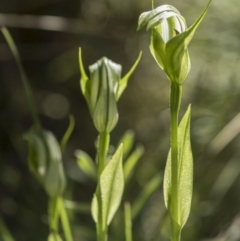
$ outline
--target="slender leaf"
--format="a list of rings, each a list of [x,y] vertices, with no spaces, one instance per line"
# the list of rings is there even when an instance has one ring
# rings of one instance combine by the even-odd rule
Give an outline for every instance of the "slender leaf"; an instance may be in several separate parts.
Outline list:
[[[125,76],[120,80],[116,99],[118,100],[127,86],[128,82],[128,81],[130,77],[133,73],[135,70],[141,59],[142,54],[142,50],[139,54],[139,55],[137,59],[132,67],[126,75],[125,73]]]
[[[125,182],[127,182],[131,177],[138,162],[144,153],[144,147],[142,145],[138,145],[134,151],[131,154],[125,162],[123,169],[124,170],[124,174]]]
[[[120,140],[118,145],[116,146],[118,146],[122,143],[124,147],[123,150],[123,160],[127,157],[133,146],[135,138],[135,134],[134,131],[130,130],[127,130],[123,135]]]
[[[179,220],[176,220],[174,213],[171,212],[171,153],[170,149],[165,170],[164,179],[164,196],[165,204],[169,211],[170,211],[173,218],[178,224],[182,228],[186,222],[188,218],[191,206],[192,193],[193,179],[193,160],[191,148],[190,137],[190,116],[191,110],[189,106],[178,128],[178,145],[179,149],[178,150],[178,191],[179,201],[178,203],[179,207],[178,209],[180,213]]]
[[[145,205],[147,201],[155,191],[159,188],[162,181],[162,175],[158,173],[157,175],[156,175],[152,178],[150,180],[144,187],[144,188],[138,197],[137,197],[132,206],[132,218],[134,219],[139,213],[142,209],[144,205]]]
[[[75,124],[75,120],[73,115],[70,115],[69,118],[69,125],[60,143],[60,145],[62,153],[63,153],[66,145],[73,131]]]
[[[7,43],[14,57],[15,61],[17,65],[18,70],[24,86],[28,102],[30,107],[33,120],[35,125],[39,127],[41,126],[39,119],[34,101],[33,95],[29,82],[27,75],[22,64],[22,63],[18,50],[10,33],[7,28],[3,27],[0,28]]]
[[[98,207],[98,203],[97,196],[96,194],[98,190],[97,190],[95,194],[94,193],[91,205],[91,212],[93,219],[95,222],[96,223],[98,223],[98,211],[99,213]]]
[[[82,203],[76,202],[69,200],[64,200],[63,204],[66,209],[73,210],[74,212],[85,213],[89,214],[91,210],[90,204],[88,203]]]
[[[79,49],[79,64],[81,76],[80,83],[81,90],[86,99],[87,99],[86,90],[87,83],[89,79],[87,75],[86,74],[83,63],[82,58],[82,52],[80,47]]]
[[[56,197],[57,198],[51,198],[49,201],[48,207],[49,223],[51,230],[55,231],[53,232],[58,232],[58,223],[60,212],[59,213],[61,204],[60,202],[60,198]]]
[[[64,234],[66,241],[73,241],[72,233],[69,220],[68,215],[63,202],[63,199],[61,198],[60,208],[59,213],[60,211],[60,218],[62,225],[64,233]]]
[[[97,176],[97,172],[95,163],[94,162],[90,156],[87,153],[80,150],[76,150],[78,151],[75,151],[75,155],[77,159],[77,163],[79,167],[85,174],[91,178],[91,179],[96,180]]]

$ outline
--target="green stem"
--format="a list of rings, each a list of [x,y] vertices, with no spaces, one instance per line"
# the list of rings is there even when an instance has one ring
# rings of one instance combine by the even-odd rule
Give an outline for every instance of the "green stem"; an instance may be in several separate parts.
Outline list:
[[[49,201],[49,225],[50,231],[54,231],[54,232],[58,233],[58,228],[59,212],[59,206],[60,202],[59,197],[54,197],[56,198],[51,198]]]
[[[178,204],[179,200],[178,189],[179,170],[178,159],[178,117],[181,101],[182,90],[182,86],[176,83],[172,83],[171,88],[170,99],[170,103],[171,125],[171,159],[172,163],[171,168],[171,180],[172,184],[171,197],[171,210],[172,214],[171,227],[171,240],[174,241],[179,241],[180,239],[180,231],[177,222],[179,222],[179,206]]]
[[[124,209],[125,225],[125,237],[126,241],[132,241],[132,221],[131,208],[130,203],[126,202],[124,205]]]
[[[104,170],[106,159],[107,154],[108,150],[109,144],[110,135],[108,133],[104,132],[103,132],[99,134],[99,139],[98,156],[98,179],[100,179],[100,176],[103,170]]]
[[[108,133],[104,132],[103,132],[99,134],[98,159],[98,185],[99,183],[101,174],[104,169],[107,155],[109,144],[110,135]],[[105,223],[103,223],[102,212],[102,207],[101,190],[99,189],[96,191],[98,203],[98,208],[99,216],[98,214],[97,233],[97,240],[100,241],[107,241],[107,224]]]
[[[60,217],[63,230],[66,241],[73,241],[72,233],[71,231],[68,215],[64,205],[63,198],[61,197],[59,198],[61,206],[60,207]]]
[[[2,27],[1,30],[13,55],[15,59],[17,66],[18,69],[24,86],[28,101],[30,107],[33,120],[35,124],[35,125],[40,127],[40,122],[37,113],[33,98],[33,94],[26,74],[22,65],[20,56],[17,48],[8,30],[4,27]]]

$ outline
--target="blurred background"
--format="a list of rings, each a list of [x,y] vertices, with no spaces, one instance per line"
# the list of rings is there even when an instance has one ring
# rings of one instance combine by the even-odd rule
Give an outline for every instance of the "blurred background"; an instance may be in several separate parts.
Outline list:
[[[104,55],[116,62],[122,64],[124,75],[129,69],[142,49],[143,57],[118,104],[120,118],[117,126],[111,136],[111,144],[116,145],[123,134],[128,128],[135,132],[135,146],[140,144],[144,146],[145,152],[138,163],[135,171],[124,194],[124,201],[134,202],[144,188],[155,176],[162,177],[169,146],[169,90],[170,84],[151,56],[148,48],[150,33],[144,30],[136,32],[138,18],[141,13],[151,9],[151,0],[139,0],[20,0],[0,0],[0,25],[8,28],[14,39],[21,55],[23,65],[28,76],[43,127],[52,131],[60,141],[68,125],[68,114],[73,114],[76,121],[75,129],[70,139],[63,157],[68,179],[66,198],[87,206],[76,212],[70,211],[74,240],[85,241],[95,240],[94,225],[87,204],[91,201],[95,188],[95,182],[90,179],[78,168],[74,154],[76,149],[85,150],[93,159],[96,154],[94,143],[97,137],[86,103],[80,91],[79,84],[78,47],[82,48],[85,69]],[[240,76],[239,72],[240,60],[240,15],[239,0],[225,1],[213,1],[206,16],[196,33],[189,47],[192,69],[183,86],[183,99],[181,109],[181,117],[190,102],[192,106],[191,136],[194,161],[194,191],[192,209],[189,219],[183,231],[183,240],[220,241],[240,241],[240,235],[240,87]],[[2,35],[0,39],[0,235],[9,231],[16,241],[45,240],[48,234],[47,196],[29,171],[27,165],[27,144],[22,137],[33,124],[25,92],[13,57]],[[164,205],[161,180],[158,186],[145,199],[133,221],[133,232],[134,240],[144,241],[155,240],[168,240],[169,224]],[[173,1],[155,0],[155,6],[166,4],[174,5],[185,18],[189,27],[200,14],[207,2],[198,0]],[[110,240],[124,240],[123,221],[120,217],[120,223],[114,221],[110,231]]]

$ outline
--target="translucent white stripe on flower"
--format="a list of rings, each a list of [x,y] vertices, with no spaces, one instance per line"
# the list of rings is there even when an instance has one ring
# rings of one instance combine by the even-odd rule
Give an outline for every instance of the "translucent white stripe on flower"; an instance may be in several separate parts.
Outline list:
[[[184,18],[177,9],[170,5],[164,5],[152,10],[144,13],[140,15],[138,29],[142,28],[143,26],[147,25],[147,31],[151,28],[158,27],[160,28],[161,35],[164,41],[165,42],[166,42],[173,37],[180,33],[184,32],[187,28],[186,23]]]

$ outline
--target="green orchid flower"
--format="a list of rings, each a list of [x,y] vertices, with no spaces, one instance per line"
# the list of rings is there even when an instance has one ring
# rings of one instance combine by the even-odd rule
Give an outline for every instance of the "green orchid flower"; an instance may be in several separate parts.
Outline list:
[[[134,71],[137,66],[139,62],[141,57],[141,52],[133,66],[127,74],[121,79],[121,72],[122,68],[121,65],[117,64],[105,57],[104,57],[99,60],[94,64],[89,67],[90,77],[87,76],[84,69],[82,61],[81,52],[80,48],[79,55],[79,62],[80,66],[81,78],[80,82],[81,90],[86,100],[95,126],[99,133],[105,132],[109,133],[113,130],[116,125],[118,121],[118,117],[117,102],[122,94],[127,85],[129,78]]]
[[[169,79],[173,83],[182,84],[186,78],[190,70],[191,66],[190,59],[188,51],[188,45],[193,37],[196,30],[205,15],[211,1],[210,0],[202,13],[196,21],[188,29],[185,19],[176,8],[170,5],[163,5],[156,8],[150,11],[142,13],[139,18],[138,25],[138,30],[147,25],[147,30],[152,29],[151,39],[150,46],[150,50],[153,56],[158,64],[164,71]]]

